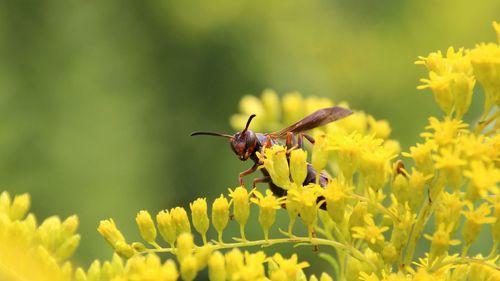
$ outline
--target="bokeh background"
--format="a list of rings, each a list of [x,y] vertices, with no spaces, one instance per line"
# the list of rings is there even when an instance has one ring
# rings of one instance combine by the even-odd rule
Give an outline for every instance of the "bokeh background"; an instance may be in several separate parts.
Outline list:
[[[418,79],[425,75],[424,67],[412,65],[418,56],[450,46],[469,47],[478,42],[496,40],[490,21],[500,19],[500,0],[465,1],[448,0],[432,1],[339,1],[243,1],[212,0],[208,1],[79,1],[75,0],[7,1],[0,1],[0,189],[15,193],[30,192],[34,211],[40,219],[56,214],[62,217],[78,213],[81,224],[82,243],[75,257],[85,266],[94,258],[110,258],[111,250],[95,230],[100,219],[112,217],[129,238],[139,237],[134,223],[135,213],[143,208],[155,213],[161,209],[184,205],[202,195],[210,200],[237,184],[237,173],[251,165],[237,160],[224,140],[208,138],[189,138],[189,132],[200,129],[231,132],[227,118],[237,110],[238,101],[245,93],[258,95],[266,88],[272,88],[282,94],[290,91],[348,101],[352,107],[390,121],[393,128],[392,137],[400,140],[404,150],[416,142],[430,115],[441,114],[430,92],[417,92]],[[476,98],[467,120],[472,120],[481,108],[480,98]],[[260,236],[258,228],[253,227],[253,235]]]

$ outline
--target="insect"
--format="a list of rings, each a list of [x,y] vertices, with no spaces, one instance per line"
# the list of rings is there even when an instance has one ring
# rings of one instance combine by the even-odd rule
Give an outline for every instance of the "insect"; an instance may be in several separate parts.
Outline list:
[[[239,174],[239,184],[244,187],[244,177],[254,172],[263,164],[257,155],[258,151],[262,153],[265,148],[278,144],[278,139],[285,139],[287,150],[291,150],[297,148],[303,148],[303,138],[314,144],[314,138],[303,132],[311,129],[322,126],[334,121],[347,117],[353,113],[351,110],[340,107],[332,107],[320,109],[287,127],[276,132],[264,134],[262,133],[256,133],[248,129],[252,120],[257,115],[253,114],[248,118],[245,129],[232,135],[222,133],[202,131],[194,131],[190,136],[205,135],[223,137],[229,139],[232,150],[242,162],[250,159],[254,162],[253,166]],[[286,191],[273,183],[269,174],[265,168],[261,168],[264,177],[255,178],[251,184],[254,189],[257,183],[268,183],[273,194],[279,197],[286,195]],[[317,173],[310,163],[307,164],[307,176],[303,183],[305,185],[316,181]],[[327,185],[329,180],[328,174],[324,171],[320,171],[319,180],[319,184],[323,187]]]

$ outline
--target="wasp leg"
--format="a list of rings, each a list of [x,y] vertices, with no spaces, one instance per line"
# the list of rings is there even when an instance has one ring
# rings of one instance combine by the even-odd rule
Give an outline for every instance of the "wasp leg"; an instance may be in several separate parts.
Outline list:
[[[288,150],[293,150],[297,145],[295,141],[294,135],[293,132],[288,132],[286,138],[286,146]]]
[[[311,136],[305,133],[299,133],[298,136],[298,143],[300,148],[303,148],[303,138],[307,139],[311,144],[314,144],[315,142],[314,138]]]
[[[243,186],[244,188],[244,182],[243,177],[252,173],[256,171],[258,167],[258,163],[255,163],[252,167],[244,171],[239,174],[239,180],[240,186]]]
[[[253,191],[256,187],[256,184],[259,183],[267,183],[271,182],[271,177],[269,176],[264,176],[266,177],[255,178],[252,183],[252,189]]]

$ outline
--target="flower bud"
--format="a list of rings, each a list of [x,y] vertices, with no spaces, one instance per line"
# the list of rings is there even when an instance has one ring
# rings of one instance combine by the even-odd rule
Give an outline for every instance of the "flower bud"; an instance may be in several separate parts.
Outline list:
[[[191,228],[187,213],[185,209],[180,207],[175,208],[171,210],[171,215],[172,219],[176,226],[176,232],[177,236],[182,233],[187,232],[191,233]]]
[[[226,276],[225,261],[224,257],[218,250],[211,255],[209,259],[208,264],[209,279],[213,281],[224,281],[226,280]]]
[[[30,198],[29,194],[25,193],[25,194],[15,196],[11,206],[10,209],[9,216],[12,221],[19,220],[21,220],[25,216],[28,211],[30,207]]]
[[[234,218],[240,226],[240,230],[241,238],[245,240],[246,239],[245,234],[244,228],[246,224],[250,214],[250,208],[249,195],[246,189],[242,187],[238,187],[233,191],[230,190],[230,196],[232,197],[233,205],[233,212]]]
[[[306,178],[307,174],[307,152],[304,150],[300,149],[296,149],[292,151],[291,150],[290,161],[290,170],[293,181],[298,185],[302,185]]]
[[[187,232],[184,232],[178,236],[176,246],[176,253],[178,261],[181,262],[188,256],[191,256],[194,248],[194,238],[192,234]]]
[[[387,243],[382,251],[382,255],[383,259],[386,264],[393,264],[397,261],[398,257],[398,253],[395,247],[392,243]]]
[[[142,238],[147,242],[151,244],[156,244],[155,240],[157,234],[155,226],[150,214],[147,211],[143,210],[137,214],[136,218],[136,222],[140,232]]]
[[[191,255],[186,257],[180,262],[181,272],[181,276],[183,280],[187,281],[191,281],[195,279],[197,275],[198,271],[198,267],[196,259],[192,256]]]
[[[231,191],[231,195],[233,202],[233,207],[234,219],[241,225],[245,225],[247,222],[250,212],[250,207],[249,196],[248,192],[245,188],[241,187],[237,187],[232,193]]]
[[[190,206],[191,212],[193,225],[197,232],[201,235],[203,239],[203,243],[206,243],[206,232],[208,231],[209,225],[209,219],[207,213],[207,207],[206,198],[200,198],[191,203]]]
[[[411,191],[411,196],[409,196],[409,202],[411,209],[415,211],[419,209],[422,204],[425,193],[425,188],[426,178],[423,173],[420,172],[413,168],[410,176],[408,181],[409,187]]]
[[[323,170],[326,166],[328,161],[328,149],[327,136],[325,135],[321,135],[317,137],[316,136],[315,142],[313,146],[312,154],[311,163],[313,167],[317,172],[318,173]]]
[[[353,209],[349,219],[349,228],[352,234],[352,228],[355,227],[363,226],[364,224],[364,217],[367,213],[367,203],[365,202],[358,202]]]
[[[101,220],[99,226],[97,230],[114,249],[117,242],[125,242],[125,239],[120,231],[117,229],[113,219],[108,219],[110,220]]]
[[[79,234],[75,234],[64,241],[58,248],[55,252],[54,255],[60,261],[65,260],[73,255],[79,244],[81,238]]]
[[[220,242],[222,242],[222,233],[225,228],[226,228],[229,218],[229,203],[227,199],[221,194],[219,198],[218,198],[213,202],[212,209],[212,222],[215,229],[217,230],[219,237]]]
[[[65,219],[62,223],[62,232],[63,236],[68,237],[75,233],[78,227],[79,223],[78,217],[76,215],[72,215]]]
[[[167,210],[162,210],[157,214],[156,219],[159,231],[164,240],[170,244],[171,245],[173,245],[176,239],[176,226],[172,218],[172,213]]]
[[[115,247],[114,248],[116,253],[120,256],[127,259],[133,256],[135,253],[134,249],[124,241],[118,241],[115,245]]]
[[[392,190],[399,203],[403,204],[408,201],[411,196],[410,193],[409,187],[409,183],[407,179],[404,175],[400,174],[397,174],[394,179],[392,186]]]

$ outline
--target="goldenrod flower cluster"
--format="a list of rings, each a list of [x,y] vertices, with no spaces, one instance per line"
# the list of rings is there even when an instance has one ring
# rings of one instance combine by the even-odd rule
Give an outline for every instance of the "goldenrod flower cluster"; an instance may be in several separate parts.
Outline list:
[[[184,208],[180,206],[158,212],[155,216],[144,210],[137,213],[136,224],[143,241],[127,241],[112,218],[100,222],[98,231],[115,251],[114,259],[102,263],[95,261],[86,271],[80,268],[74,271],[67,259],[78,244],[79,236],[74,233],[77,225],[76,216],[62,222],[56,218],[49,218],[38,227],[33,215],[26,215],[30,199],[24,194],[12,199],[4,192],[0,198],[0,248],[8,250],[0,253],[0,277],[44,272],[56,280],[192,280],[206,273],[211,280],[319,280],[410,281],[433,280],[451,281],[474,280],[481,281],[500,280],[499,250],[500,234],[500,45],[493,43],[481,43],[471,49],[448,49],[445,55],[439,51],[418,59],[417,64],[425,65],[429,74],[418,89],[430,89],[444,116],[431,116],[419,142],[402,153],[398,142],[390,138],[391,129],[388,122],[359,111],[344,119],[313,130],[314,143],[303,148],[291,148],[276,144],[257,153],[259,168],[267,171],[274,185],[283,190],[278,196],[269,189],[252,190],[243,186],[236,187],[214,199],[198,198]],[[240,112],[231,117],[230,122],[237,129],[241,129],[250,114],[257,114],[251,129],[259,132],[274,132],[321,108],[349,105],[322,98],[304,97],[298,93],[289,93],[280,98],[273,90],[266,90],[260,97],[246,96],[240,101]],[[307,245],[333,266],[328,272],[307,276],[304,270],[310,265],[295,254],[286,258],[280,253],[267,254],[254,248],[276,244]],[[484,90],[484,111],[477,121],[469,124],[462,119],[470,107],[478,83]],[[247,223],[257,221],[261,228],[261,237],[251,240],[246,235]],[[481,253],[470,251],[482,233],[491,249]],[[288,214],[288,228],[275,233],[277,212]],[[239,237],[229,238],[226,231],[230,223],[239,226]],[[307,180],[310,169],[317,171],[316,180]],[[307,229],[307,235],[296,230],[299,223]],[[426,247],[425,254],[417,256],[417,247]],[[500,37],[500,24],[494,23],[495,30]],[[25,280],[42,280],[26,275]],[[20,256],[24,262],[11,262]],[[217,234],[210,238],[211,229]]]

